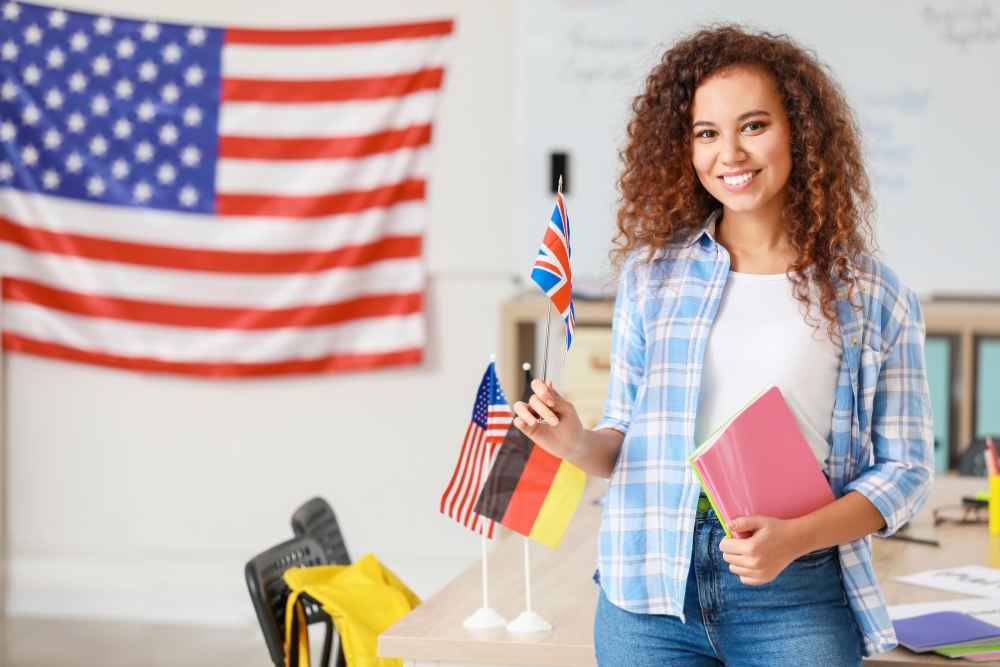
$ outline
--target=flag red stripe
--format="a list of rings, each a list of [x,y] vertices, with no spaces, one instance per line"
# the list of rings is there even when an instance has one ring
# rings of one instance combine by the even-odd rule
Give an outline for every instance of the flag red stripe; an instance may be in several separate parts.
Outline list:
[[[204,250],[127,242],[67,233],[58,233],[17,224],[7,219],[0,218],[0,241],[6,241],[33,251],[96,260],[170,269],[224,273],[270,274],[311,273],[337,268],[356,268],[384,260],[420,257],[423,237],[419,235],[385,237],[372,243],[342,247],[326,251],[268,253],[264,252]]]
[[[561,278],[563,278],[562,268],[550,261],[539,258],[535,261],[534,267],[546,270]]]
[[[431,141],[431,124],[422,124],[360,136],[291,138],[232,136],[220,136],[219,158],[274,160],[293,160],[359,158],[406,148],[411,148],[429,145]]]
[[[441,499],[440,508],[440,513],[445,513],[445,504],[451,493],[456,481],[462,461],[466,455],[469,443],[469,433],[475,423],[470,421],[463,439],[463,443],[458,462],[454,470],[450,481]]]
[[[437,20],[415,23],[318,30],[308,30],[288,29],[284,30],[240,29],[230,28],[225,31],[224,39],[226,44],[287,45],[317,45],[346,44],[444,36],[449,35],[453,29],[453,20]]]
[[[436,90],[442,87],[444,71],[443,67],[431,67],[412,72],[391,75],[324,80],[286,80],[231,78],[223,78],[221,85],[221,98],[223,102],[301,103],[349,101],[400,97],[424,90]]]
[[[459,479],[459,483],[449,507],[449,516],[457,520],[460,513],[456,514],[455,509],[457,504],[468,484],[471,461],[475,454],[477,443],[482,431],[478,426],[475,426],[468,436],[468,451],[462,462],[462,470]],[[467,445],[464,443],[463,448]]]
[[[522,535],[530,535],[532,529],[560,465],[561,460],[538,446],[534,446],[511,498],[501,523]]]
[[[426,181],[422,178],[412,178],[397,183],[368,190],[350,191],[314,196],[287,196],[223,193],[216,194],[216,212],[223,216],[253,216],[309,218],[361,212],[368,209],[388,207],[401,202],[426,199]]]
[[[477,428],[473,447],[472,456],[467,461],[466,469],[463,473],[463,477],[464,491],[458,507],[457,519],[465,515],[465,509],[468,502],[472,483],[475,466],[480,459],[480,455],[483,448],[483,440],[484,432],[481,428]],[[463,525],[468,525],[465,521]]]
[[[560,288],[549,297],[560,314],[564,313],[569,308],[572,298],[570,282],[564,282]]]
[[[547,229],[544,240],[544,244],[555,257],[560,266],[561,272],[567,280],[571,280],[571,270],[569,257],[567,253],[566,247],[563,242],[555,232],[551,229]]]
[[[560,213],[561,220],[567,245],[570,245],[570,234],[568,216],[566,208],[565,200],[561,193],[557,193],[557,203]]]
[[[455,472],[459,473],[457,485],[448,503],[447,516],[456,519],[454,509],[466,481],[466,471],[468,467],[468,461],[472,454],[472,450],[475,433],[474,425],[471,421],[467,429],[465,439],[463,440],[462,449],[459,460],[456,466]]]
[[[278,309],[231,308],[169,304],[105,296],[64,290],[21,279],[9,277],[3,280],[3,300],[31,303],[63,312],[90,317],[159,324],[178,327],[213,328],[236,330],[262,330],[279,328],[327,326],[364,318],[408,315],[421,312],[423,308],[423,296],[421,292],[374,295],[333,303]]]
[[[483,444],[479,449],[477,459],[474,468],[474,479],[473,484],[470,488],[472,491],[472,495],[464,516],[463,523],[468,526],[471,520],[472,525],[476,523],[472,512],[477,500],[482,487],[482,472],[485,465],[485,461],[489,447],[485,440]]]
[[[293,359],[282,361],[249,363],[227,362],[175,362],[143,357],[129,357],[99,352],[88,351],[48,342],[40,341],[8,332],[3,333],[3,346],[5,350],[56,359],[136,371],[179,374],[219,379],[275,376],[305,373],[344,372],[371,370],[384,367],[419,364],[422,360],[423,352],[420,347],[379,354],[336,354],[314,359]]]
[[[470,516],[473,516],[473,510],[483,485],[483,474],[497,447],[502,438],[498,439],[494,437],[486,437],[484,441],[484,445],[481,449],[480,457],[475,467],[475,480],[473,485],[475,497],[473,497],[467,509],[464,521],[466,525],[469,525]],[[489,431],[491,427],[496,425],[488,418],[486,431]],[[472,523],[474,527],[477,523],[479,515],[475,514]]]

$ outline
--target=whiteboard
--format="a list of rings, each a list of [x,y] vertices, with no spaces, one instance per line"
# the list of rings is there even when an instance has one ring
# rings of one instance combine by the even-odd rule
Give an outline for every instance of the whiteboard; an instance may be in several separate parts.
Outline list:
[[[569,152],[570,191],[568,201],[573,233],[573,271],[581,279],[606,283],[611,271],[607,255],[615,228],[619,158],[632,101],[653,65],[674,40],[711,21],[737,21],[753,29],[786,34],[816,53],[843,88],[862,128],[865,153],[878,207],[874,227],[880,256],[917,292],[960,291],[1000,293],[1000,218],[996,204],[1000,187],[1000,3],[976,1],[883,3],[853,0],[835,3],[810,3],[770,0],[742,3],[705,0],[696,3],[647,0],[518,0],[515,9],[515,143],[512,274],[526,277],[554,202],[549,191],[549,154],[556,150]]]

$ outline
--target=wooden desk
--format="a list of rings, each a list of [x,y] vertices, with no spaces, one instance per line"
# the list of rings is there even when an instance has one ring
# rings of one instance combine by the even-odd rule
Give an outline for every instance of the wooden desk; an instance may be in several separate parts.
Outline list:
[[[513,637],[503,629],[475,634],[462,629],[462,620],[481,605],[480,566],[478,562],[379,637],[379,655],[404,658],[410,667],[489,665],[495,667],[521,665],[552,667],[583,667],[596,665],[593,653],[593,624],[598,589],[591,579],[596,563],[596,541],[600,520],[600,506],[595,504],[604,492],[607,483],[591,478],[583,501],[560,548],[555,552],[533,543],[531,553],[534,608],[554,626],[552,632],[537,637]],[[990,548],[993,552],[992,565],[1000,568],[1000,540],[991,542],[985,526],[932,526],[930,514],[932,507],[959,502],[961,494],[970,494],[986,486],[985,480],[939,476],[930,500],[908,530],[912,535],[940,539],[941,548],[890,540],[874,539],[875,567],[889,604],[938,601],[968,596],[894,582],[892,577],[928,569],[969,564],[991,564]],[[488,557],[490,576],[490,603],[506,620],[513,620],[523,609],[522,537],[514,535],[497,543]],[[867,661],[867,667],[896,667],[903,665],[959,664],[940,656],[918,656],[901,648]]]

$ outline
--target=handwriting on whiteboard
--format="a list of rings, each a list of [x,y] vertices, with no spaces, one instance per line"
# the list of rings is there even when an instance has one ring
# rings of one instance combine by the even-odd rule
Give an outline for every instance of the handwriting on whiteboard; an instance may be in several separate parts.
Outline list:
[[[926,5],[923,10],[923,21],[929,26],[947,43],[953,44],[964,50],[976,45],[995,45],[1000,43],[1000,13],[989,0],[980,0],[973,2],[966,1],[954,3],[950,5]]]
[[[560,53],[560,75],[562,80],[588,87],[605,84],[619,85],[635,83],[643,75],[644,59],[653,46],[652,41],[639,35],[614,34],[578,22],[567,30],[565,48]]]

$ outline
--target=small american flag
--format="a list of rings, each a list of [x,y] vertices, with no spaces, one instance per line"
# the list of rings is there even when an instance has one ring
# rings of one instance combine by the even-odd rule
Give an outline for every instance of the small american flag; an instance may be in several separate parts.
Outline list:
[[[575,311],[572,298],[572,272],[570,262],[571,253],[570,238],[570,226],[565,200],[561,191],[556,194],[556,203],[531,272],[531,278],[546,294],[562,317],[566,328],[566,345],[569,350],[572,340],[572,335],[575,329]]]
[[[466,431],[459,458],[447,487],[440,501],[440,512],[473,531],[492,539],[495,521],[485,519],[472,511],[496,456],[498,447],[503,441],[512,423],[512,414],[495,372],[495,364],[491,362],[485,372],[478,389],[470,422]]]
[[[0,6],[0,253],[3,275],[3,343],[6,350],[128,369],[226,377],[357,370],[420,362],[425,344],[423,238],[432,119],[444,77],[443,54],[454,25],[450,20],[317,30],[225,29],[113,18],[7,1]]]

